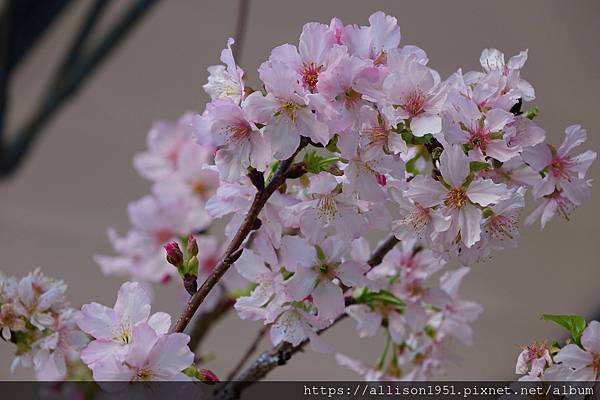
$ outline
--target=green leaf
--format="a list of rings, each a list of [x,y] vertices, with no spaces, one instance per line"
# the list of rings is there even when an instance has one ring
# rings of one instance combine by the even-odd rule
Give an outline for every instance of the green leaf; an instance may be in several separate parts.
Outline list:
[[[408,161],[405,165],[405,170],[414,176],[418,175],[419,173],[415,165],[420,156],[418,153],[417,155]]]
[[[581,336],[587,324],[584,318],[580,316],[572,315],[560,315],[544,314],[541,319],[553,322],[563,327],[569,331],[574,342],[579,344]]]
[[[193,378],[200,379],[200,374],[196,367],[194,366],[190,366],[181,371],[186,375]]]
[[[488,163],[479,161],[471,161],[469,165],[470,167],[470,171],[472,172],[476,172],[486,170],[490,168],[490,166]]]
[[[525,113],[525,117],[529,119],[530,120],[532,120],[538,116],[540,111],[538,107],[533,107],[533,108],[529,110]]]
[[[307,152],[304,157],[303,162],[307,171],[311,173],[317,174],[327,169],[331,164],[339,161],[343,162],[344,160],[337,156],[327,158],[322,156],[318,154],[313,150]]]
[[[340,151],[338,147],[337,148],[338,137],[337,133],[329,142],[326,146],[326,149],[331,152],[334,153],[339,153]]]
[[[421,145],[430,144],[432,139],[433,139],[433,135],[431,134],[427,134],[421,137],[414,136],[413,141],[414,144]]]

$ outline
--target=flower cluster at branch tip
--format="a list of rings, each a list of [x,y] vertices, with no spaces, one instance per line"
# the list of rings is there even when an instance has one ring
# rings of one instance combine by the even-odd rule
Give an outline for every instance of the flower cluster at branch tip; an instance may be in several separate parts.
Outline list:
[[[520,75],[529,54],[525,50],[507,60],[498,49],[485,49],[480,56],[481,71],[457,71],[444,80],[430,65],[425,50],[402,43],[397,19],[378,11],[370,16],[368,26],[346,25],[335,17],[329,24],[307,23],[302,30],[298,45],[286,44],[274,48],[258,69],[259,84],[253,87],[245,72],[235,63],[232,38],[220,55],[223,65],[211,66],[205,90],[211,99],[202,113],[187,112],[176,123],[157,122],[149,132],[146,151],[135,156],[134,165],[139,174],[152,183],[151,193],[128,206],[132,229],[122,238],[109,229],[109,237],[117,256],[95,256],[103,272],[144,283],[165,283],[175,277],[192,297],[215,269],[233,265],[200,306],[208,312],[224,297],[234,300],[238,317],[268,324],[271,343],[298,346],[308,341],[315,351],[334,352],[334,345],[318,335],[346,314],[355,320],[358,336],[369,337],[383,329],[386,339],[385,349],[374,366],[337,353],[336,361],[370,379],[426,379],[442,374],[450,357],[448,342],[454,339],[468,345],[473,341],[472,324],[482,312],[481,305],[461,299],[458,288],[474,263],[518,244],[522,210],[530,197],[539,204],[524,224],[541,223],[542,229],[556,213],[566,218],[590,196],[591,181],[585,174],[596,157],[594,151],[574,152],[586,139],[586,131],[579,125],[568,126],[563,144],[558,149],[546,142],[546,131],[536,124],[537,108],[523,109],[536,96],[533,87]],[[84,306],[77,320],[80,328],[94,339],[80,355],[98,380],[177,379],[193,360],[185,334],[167,334],[171,319],[161,312],[150,316],[149,296],[139,283],[124,283],[113,309],[93,303]],[[519,359],[518,371],[538,376],[557,359],[542,345],[528,347]],[[373,238],[387,236],[395,240],[386,255],[377,258]],[[239,250],[230,248],[250,219],[256,216]],[[223,240],[219,240],[212,223],[226,217]],[[37,326],[21,326],[17,318],[9,331],[31,330]],[[4,317],[21,311],[2,308]]]
[[[544,319],[554,322],[568,330],[571,335],[563,345],[556,340],[550,344],[542,343],[534,343],[524,347],[518,357],[515,370],[516,374],[522,375],[519,380],[524,381],[583,381],[588,382],[600,380],[600,322],[596,321],[586,322],[583,317],[572,315],[543,315]]]

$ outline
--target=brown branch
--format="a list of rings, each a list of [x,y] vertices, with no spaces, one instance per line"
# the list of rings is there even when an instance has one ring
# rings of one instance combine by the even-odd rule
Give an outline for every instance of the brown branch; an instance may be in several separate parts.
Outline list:
[[[243,390],[257,381],[263,379],[266,375],[279,366],[285,365],[291,358],[295,354],[303,350],[309,341],[307,339],[295,346],[287,342],[282,342],[270,350],[261,353],[251,366],[246,369],[236,380],[225,383],[217,392],[215,398],[225,400],[236,399]],[[381,244],[373,253],[367,263],[372,267],[379,265],[385,256],[399,241],[396,237],[392,235]],[[320,335],[348,316],[344,313],[337,318],[331,325],[317,333]],[[345,292],[346,302],[346,306],[354,304],[355,300],[350,296],[348,291]]]
[[[258,331],[257,335],[248,348],[244,354],[240,359],[236,365],[231,371],[228,376],[226,380],[229,381],[233,380],[258,347],[258,346],[267,332],[268,330],[268,326],[264,326]]]
[[[367,262],[369,266],[373,267],[380,264],[385,256],[399,241],[393,234],[385,240],[373,253],[369,260]]]
[[[222,258],[202,285],[190,298],[182,313],[172,329],[172,332],[183,332],[198,308],[212,289],[220,280],[230,267],[239,257],[243,250],[241,246],[248,235],[255,226],[259,214],[269,198],[286,180],[285,174],[292,164],[295,157],[308,142],[303,138],[298,148],[291,157],[285,160],[281,161],[277,169],[264,189],[257,192],[243,222],[227,247]]]

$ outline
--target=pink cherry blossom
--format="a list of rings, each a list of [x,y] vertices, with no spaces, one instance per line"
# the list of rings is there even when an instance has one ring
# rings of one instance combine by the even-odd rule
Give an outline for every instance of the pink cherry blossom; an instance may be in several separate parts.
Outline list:
[[[220,58],[224,65],[215,65],[208,68],[209,75],[207,83],[203,87],[207,94],[214,100],[222,100],[227,99],[239,105],[244,93],[245,86],[244,71],[236,65],[231,47],[234,43],[234,39],[229,38],[227,42],[227,47],[222,50]]]
[[[475,204],[486,206],[497,202],[506,195],[506,187],[502,184],[496,184],[489,180],[481,179],[476,179],[469,183],[465,182],[469,174],[469,166],[468,159],[459,146],[452,146],[443,152],[440,161],[440,168],[441,174],[447,186],[426,176],[418,176],[410,182],[407,197],[425,207],[441,206],[444,215],[451,215],[451,226],[443,233],[451,242],[459,233],[461,242],[470,247],[480,239],[481,231],[482,212]]]
[[[83,306],[80,314],[75,318],[80,329],[94,338],[83,351],[81,355],[83,361],[90,366],[112,357],[119,359],[125,355],[132,340],[133,331],[138,324],[146,323],[159,333],[166,333],[171,323],[170,315],[161,312],[150,315],[150,298],[148,294],[139,283],[127,282],[120,287],[114,307],[110,308],[97,303],[91,303]]]
[[[122,362],[114,357],[107,357],[92,365],[94,380],[102,382],[107,381],[161,381],[190,380],[181,371],[191,365],[194,359],[194,354],[188,349],[189,336],[181,333],[176,333],[165,335],[158,334],[153,327],[146,323],[140,323],[133,329],[131,338],[132,343]]]
[[[600,373],[600,322],[596,321],[591,321],[585,329],[581,337],[581,347],[575,344],[569,344],[562,348],[554,357],[554,361],[574,370],[578,380],[593,381],[597,379]]]
[[[589,150],[576,156],[569,155],[573,149],[586,141],[587,137],[586,131],[578,125],[572,125],[565,130],[566,136],[560,147],[554,151],[544,142],[524,151],[524,160],[536,171],[543,171],[546,176],[533,187],[533,193],[536,198],[551,195],[558,188],[562,190],[563,195],[575,205],[579,205],[590,196],[589,184],[585,177],[587,171],[597,156],[596,152]]]

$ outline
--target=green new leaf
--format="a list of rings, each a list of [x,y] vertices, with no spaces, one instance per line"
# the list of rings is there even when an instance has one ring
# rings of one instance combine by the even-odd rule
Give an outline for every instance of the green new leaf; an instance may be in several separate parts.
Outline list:
[[[477,172],[489,169],[490,167],[490,165],[488,163],[479,161],[471,161],[469,167],[470,165],[470,171],[473,172]]]
[[[327,169],[329,166],[331,164],[338,161],[345,161],[339,157],[334,157],[326,158],[319,155],[314,151],[308,151],[305,155],[303,161],[306,171],[312,173],[317,174]]]
[[[414,176],[418,175],[419,173],[418,169],[416,167],[416,162],[420,157],[419,153],[417,155],[408,161],[405,165],[405,170]]]
[[[581,336],[587,324],[584,318],[580,316],[572,315],[558,315],[544,314],[541,319],[553,322],[563,327],[569,331],[574,342],[579,344]]]
[[[525,113],[525,117],[529,119],[529,120],[533,120],[535,118],[539,115],[539,108],[537,107],[533,107],[533,108],[529,110]]]
[[[415,136],[413,138],[413,143],[417,145],[427,145],[431,144],[431,140],[433,139],[433,135],[431,134],[427,134],[421,137]]]

